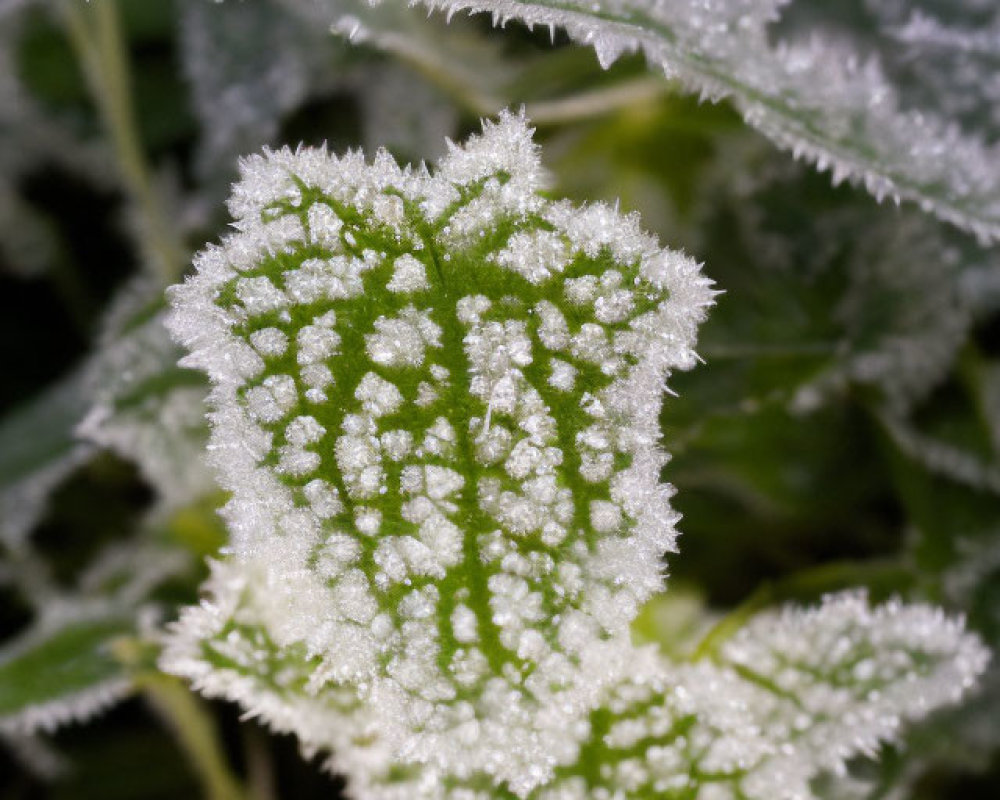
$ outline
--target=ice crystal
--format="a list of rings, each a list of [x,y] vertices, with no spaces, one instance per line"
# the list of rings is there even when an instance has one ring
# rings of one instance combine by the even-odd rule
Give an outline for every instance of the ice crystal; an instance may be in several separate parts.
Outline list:
[[[448,772],[483,771],[522,794],[545,779],[569,753],[565,741],[606,681],[607,663],[640,604],[662,585],[660,555],[673,547],[675,514],[669,506],[670,487],[658,481],[666,457],[658,445],[658,410],[667,373],[694,365],[693,336],[713,293],[691,259],[661,248],[631,218],[603,205],[582,208],[543,199],[544,173],[524,119],[507,113],[462,147],[452,146],[435,171],[402,169],[383,151],[368,165],[358,153],[337,158],[321,150],[278,151],[247,160],[230,204],[238,232],[197,257],[198,275],[173,291],[172,331],[191,351],[184,364],[205,370],[214,382],[211,456],[224,486],[234,494],[226,509],[234,558],[272,587],[262,626],[276,643],[320,659],[309,688],[352,687],[376,707],[381,736],[402,754]],[[458,735],[467,744],[459,754],[448,744]]]
[[[602,64],[609,65],[623,52],[641,50],[653,65],[707,98],[731,97],[749,123],[782,146],[832,172],[835,182],[848,178],[864,183],[877,197],[894,196],[911,199],[937,215],[990,241],[1000,237],[1000,181],[996,116],[996,32],[1000,25],[995,11],[985,21],[972,5],[959,10],[960,20],[945,24],[910,4],[872,4],[877,38],[843,24],[808,24],[825,15],[838,17],[840,5],[776,0],[602,0],[566,0],[412,0],[449,13],[464,10],[491,13],[496,24],[517,18],[530,25],[563,26],[574,40],[593,46]],[[785,17],[806,20],[801,25],[788,22]]]

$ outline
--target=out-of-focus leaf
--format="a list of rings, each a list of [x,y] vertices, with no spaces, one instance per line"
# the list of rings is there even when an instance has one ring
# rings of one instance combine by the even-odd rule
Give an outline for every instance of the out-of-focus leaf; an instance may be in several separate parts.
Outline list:
[[[128,691],[129,681],[110,650],[114,640],[133,631],[134,623],[129,615],[109,609],[91,609],[89,613],[64,609],[61,614],[53,612],[51,617],[6,646],[0,654],[0,726],[9,731],[24,733],[52,730],[65,723],[87,719],[116,701]]]
[[[652,64],[704,96],[732,98],[746,120],[780,145],[832,172],[835,183],[848,178],[862,183],[878,197],[894,195],[914,200],[926,209],[988,241],[1000,238],[1000,175],[997,140],[1000,123],[990,109],[995,103],[1000,12],[971,1],[954,5],[945,13],[931,2],[910,3],[904,11],[884,10],[875,2],[863,11],[848,3],[849,13],[822,11],[829,3],[801,1],[794,6],[796,24],[782,24],[787,0],[746,0],[742,2],[691,0],[448,0],[419,0],[433,10],[490,12],[496,24],[516,18],[530,25],[563,26],[574,40],[593,46],[602,64],[609,65],[624,52],[641,50]],[[916,71],[908,66],[916,59],[925,65]],[[810,24],[815,14],[822,22]]]
[[[91,368],[92,403],[77,426],[77,434],[84,440],[109,449],[136,465],[157,494],[161,508],[175,510],[214,490],[214,481],[203,457],[207,436],[204,401],[208,386],[196,373],[176,366],[181,353],[163,327],[164,303],[158,283],[141,277],[123,291],[108,314]]]
[[[88,401],[85,370],[78,370],[30,402],[8,415],[0,424],[0,540],[10,549],[19,549],[28,533],[43,512],[48,497],[58,484],[95,451],[93,445],[77,440],[73,431],[86,410]]]
[[[1000,497],[1000,398],[997,394],[999,362],[987,360],[970,352],[962,362],[962,384],[952,384],[936,394],[929,402],[905,415],[888,411],[881,416],[884,426],[898,448],[910,458],[917,461],[929,471],[974,488]]]
[[[657,97],[667,90],[666,84],[648,79],[637,60],[631,60],[608,73],[602,73],[589,56],[574,48],[543,49],[523,34],[506,42],[488,35],[481,27],[466,19],[444,20],[438,17],[411,13],[402,3],[371,4],[361,0],[279,0],[300,15],[345,37],[355,44],[374,48],[394,57],[386,66],[392,74],[392,83],[412,85],[410,93],[397,92],[391,101],[385,94],[385,81],[377,74],[361,74],[354,84],[365,110],[369,129],[366,146],[406,144],[400,138],[411,140],[400,152],[406,155],[441,155],[439,140],[456,123],[455,105],[472,114],[495,114],[512,105],[523,104],[534,124],[545,125],[600,115],[623,104]],[[414,72],[423,76],[427,82],[414,81]],[[399,125],[407,115],[413,123]],[[414,138],[423,148],[413,149]]]
[[[235,173],[236,157],[274,143],[282,118],[305,101],[322,75],[322,67],[334,64],[337,47],[325,29],[305,25],[272,0],[258,0],[252,3],[209,3],[202,0],[186,0],[180,4],[180,53],[196,114],[201,125],[201,144],[197,158],[199,171],[206,176],[222,174],[227,180]]]
[[[38,3],[16,3],[0,9],[0,262],[9,269],[24,276],[35,276],[49,269],[56,254],[50,221],[22,196],[20,182],[35,168],[56,165],[73,175],[79,175],[100,186],[108,186],[107,175],[112,171],[103,144],[90,140],[86,124],[81,124],[75,105],[80,99],[80,83],[57,30],[40,10]]]
[[[901,413],[925,396],[946,377],[975,320],[987,312],[979,286],[1000,270],[1000,254],[915,212],[878,207],[855,190],[831,188],[823,178],[781,157],[751,133],[736,131],[726,111],[670,100],[649,108],[638,108],[591,126],[584,136],[563,136],[558,172],[573,194],[620,196],[643,213],[666,239],[682,243],[701,261],[725,293],[705,327],[698,350],[713,368],[676,378],[681,400],[671,411],[695,426],[713,413],[739,414],[774,401],[804,413],[855,391]]]

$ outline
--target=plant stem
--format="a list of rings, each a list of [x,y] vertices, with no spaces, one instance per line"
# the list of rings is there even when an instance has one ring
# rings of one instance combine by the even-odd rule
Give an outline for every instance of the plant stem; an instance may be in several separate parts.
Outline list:
[[[248,800],[276,800],[274,767],[264,732],[259,726],[251,724],[243,728],[243,741],[246,764],[247,778],[247,790]]]
[[[175,282],[183,271],[187,261],[184,249],[170,223],[154,187],[139,137],[132,99],[126,50],[114,0],[96,0],[86,3],[81,0],[60,0],[59,6],[71,44],[81,65],[112,143],[125,189],[139,211],[143,229],[143,247],[156,272],[165,285]]]
[[[600,116],[625,107],[654,102],[671,90],[671,85],[660,76],[643,76],[606,87],[588,90],[551,100],[527,104],[525,108],[526,115],[536,125],[555,125],[571,123]]]
[[[201,702],[177,679],[161,673],[147,671],[136,676],[135,683],[142,691],[154,709],[175,735],[176,739],[205,787],[205,797],[209,800],[244,800],[248,796],[230,770],[220,746],[214,723]]]

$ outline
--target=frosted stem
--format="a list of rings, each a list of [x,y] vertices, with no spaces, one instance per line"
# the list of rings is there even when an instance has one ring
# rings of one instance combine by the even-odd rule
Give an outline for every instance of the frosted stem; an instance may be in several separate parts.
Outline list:
[[[182,274],[187,262],[183,247],[167,219],[165,211],[153,185],[139,137],[129,83],[127,57],[114,0],[98,0],[86,4],[73,0],[61,0],[58,6],[65,22],[69,40],[84,73],[114,148],[125,189],[141,215],[145,240],[142,244],[164,284],[172,283]]]

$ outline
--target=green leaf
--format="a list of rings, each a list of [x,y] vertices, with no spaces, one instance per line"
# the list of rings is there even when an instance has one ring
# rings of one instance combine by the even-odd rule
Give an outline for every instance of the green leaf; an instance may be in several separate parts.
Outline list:
[[[11,549],[18,549],[43,512],[49,495],[75,468],[88,459],[94,450],[92,446],[77,439],[73,431],[86,410],[88,401],[86,370],[77,370],[41,395],[7,415],[0,424],[0,540]]]
[[[623,0],[593,3],[588,0],[421,0],[428,8],[455,11],[489,12],[496,24],[515,18],[532,25],[563,26],[574,40],[593,46],[602,65],[609,65],[624,52],[642,50],[651,64],[705,97],[730,97],[748,122],[783,147],[832,171],[835,183],[848,178],[863,184],[879,198],[893,195],[916,201],[924,208],[988,241],[1000,238],[1000,173],[994,139],[1000,127],[987,90],[998,70],[989,30],[1000,30],[1000,14],[951,13],[945,20],[929,12],[909,20],[893,10],[866,14],[854,29],[834,12],[836,27],[825,20],[822,3],[801,3],[783,15],[785,3],[778,0],[705,5],[701,0]],[[920,91],[931,84],[924,75],[913,81],[907,64],[923,59],[939,90]],[[960,93],[968,110],[954,100],[952,93]]]
[[[282,151],[247,160],[230,204],[238,233],[198,256],[198,274],[173,292],[172,330],[192,351],[183,363],[206,370],[214,383],[212,457],[229,492],[230,559],[249,575],[248,592],[274,594],[254,599],[267,638],[320,658],[309,684],[310,692],[350,690],[373,698],[374,729],[403,760],[455,771],[454,758],[522,794],[545,779],[559,753],[573,747],[573,727],[621,655],[620,643],[639,604],[661,585],[660,556],[673,545],[669,487],[659,484],[658,419],[662,382],[670,370],[694,366],[693,338],[712,293],[693,261],[660,247],[631,219],[605,206],[577,208],[541,196],[544,175],[524,119],[505,114],[462,147],[454,146],[435,171],[400,169],[384,151],[369,166],[356,154],[337,159],[319,150]],[[332,743],[339,721],[317,718],[302,738]],[[472,719],[477,732],[458,753],[452,745]],[[201,625],[187,621],[178,630],[179,641],[201,636]],[[192,660],[172,661],[169,647],[164,663],[194,677]]]
[[[114,640],[135,631],[132,616],[98,607],[89,609],[52,609],[47,617],[4,647],[0,654],[0,727],[13,732],[29,734],[39,731],[50,731],[63,724],[84,720],[98,713],[128,692],[131,683],[112,652]]]
[[[74,433],[82,440],[110,450],[136,465],[157,496],[160,510],[168,512],[188,505],[217,490],[203,457],[208,432],[205,419],[207,386],[199,376],[176,365],[180,352],[164,329],[165,303],[159,283],[142,275],[122,290],[105,317],[102,331],[89,367],[88,385],[92,401],[78,422]]]

